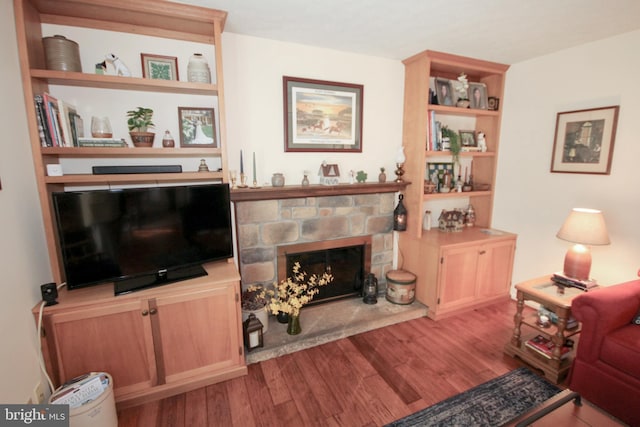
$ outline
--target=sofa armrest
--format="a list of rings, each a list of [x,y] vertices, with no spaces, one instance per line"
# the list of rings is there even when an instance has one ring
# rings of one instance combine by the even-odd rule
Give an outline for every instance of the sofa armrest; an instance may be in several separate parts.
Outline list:
[[[605,287],[585,293],[573,299],[572,304],[572,315],[582,323],[582,329],[576,357],[593,362],[598,359],[603,339],[610,332],[620,327],[630,323],[640,306],[640,279],[612,286]]]

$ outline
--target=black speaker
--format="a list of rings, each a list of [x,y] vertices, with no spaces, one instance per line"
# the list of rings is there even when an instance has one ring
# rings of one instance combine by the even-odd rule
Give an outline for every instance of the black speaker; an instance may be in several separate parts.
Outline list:
[[[41,285],[41,289],[42,299],[46,302],[45,306],[49,306],[54,305],[58,303],[56,300],[58,296],[57,288],[55,283],[52,282]]]

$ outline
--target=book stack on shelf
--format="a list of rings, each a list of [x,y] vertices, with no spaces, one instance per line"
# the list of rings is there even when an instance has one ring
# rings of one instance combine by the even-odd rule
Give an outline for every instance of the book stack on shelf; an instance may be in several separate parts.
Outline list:
[[[41,145],[44,147],[71,147],[78,146],[78,138],[84,137],[83,122],[75,107],[46,93],[35,95],[36,118],[37,119]]]
[[[545,316],[554,324],[557,324],[558,320],[558,315],[554,312],[543,306],[540,306],[538,310],[538,317]],[[579,323],[576,318],[572,316],[567,320],[565,328],[569,330],[574,329],[578,327]]]
[[[550,339],[545,337],[542,335],[538,335],[528,340],[525,344],[526,347],[548,359],[552,359],[552,355],[555,345]],[[561,353],[561,359],[564,359],[568,357],[573,346],[573,340],[566,340],[565,344],[562,348]]]
[[[567,276],[562,273],[554,273],[551,278],[552,281],[560,285],[565,286],[574,287],[586,291],[598,287],[597,283],[594,279],[583,280],[572,278]]]

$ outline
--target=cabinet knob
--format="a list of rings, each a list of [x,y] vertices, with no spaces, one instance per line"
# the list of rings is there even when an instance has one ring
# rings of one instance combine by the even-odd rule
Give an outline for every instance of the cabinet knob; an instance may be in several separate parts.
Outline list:
[[[157,309],[153,308],[152,309],[151,308],[149,312],[151,315],[155,315],[157,313]]]
[[[145,309],[146,310],[143,310],[141,314],[143,315],[141,316],[147,316],[149,313],[149,311]]]
[[[486,253],[486,250],[481,250],[480,252],[479,250],[479,255],[482,255]]]

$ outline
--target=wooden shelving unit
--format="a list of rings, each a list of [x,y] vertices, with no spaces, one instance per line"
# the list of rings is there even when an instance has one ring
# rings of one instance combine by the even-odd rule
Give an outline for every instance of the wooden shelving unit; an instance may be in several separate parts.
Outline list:
[[[498,159],[501,116],[501,110],[472,109],[430,104],[430,79],[436,77],[454,80],[462,73],[466,73],[469,82],[477,82],[486,84],[488,96],[502,99],[507,65],[433,51],[424,51],[405,60],[405,91],[403,133],[403,143],[407,160],[405,164],[405,177],[412,183],[406,187],[404,202],[409,213],[408,229],[399,238],[400,260],[401,266],[417,275],[416,298],[429,307],[428,315],[435,319],[501,299],[508,299],[516,236],[505,232],[482,232],[491,227],[496,171]],[[427,141],[432,132],[430,118],[433,114],[436,120],[461,119],[474,124],[465,130],[485,132],[487,147],[486,152],[472,151],[459,153],[461,160],[472,163],[473,182],[483,184],[487,187],[468,192],[424,193],[429,162],[451,161],[451,151],[429,151]],[[457,233],[446,233],[439,231],[436,223],[443,205],[455,208],[466,208],[468,203],[474,207],[476,218],[475,225]],[[423,231],[423,219],[426,210],[431,210],[432,230]]]
[[[226,147],[226,125],[224,104],[221,36],[227,16],[227,12],[163,1],[143,0],[14,0],[17,37],[28,124],[36,178],[41,202],[46,237],[54,281],[59,283],[65,280],[58,248],[54,215],[51,204],[51,192],[64,190],[66,185],[85,186],[120,184],[179,183],[210,181],[228,182]],[[62,89],[78,87],[87,89],[87,93],[96,89],[108,89],[121,92],[123,104],[130,105],[136,91],[169,94],[212,97],[217,100],[218,148],[95,148],[41,147],[33,96],[49,91],[50,84]],[[188,42],[209,44],[214,52],[215,67],[212,71],[212,84],[93,74],[93,70],[85,72],[46,70],[43,42],[43,24],[52,24],[96,30],[104,30],[137,36],[144,35]],[[128,158],[215,158],[222,165],[220,170],[203,173],[190,172],[180,173],[97,175],[79,173],[60,176],[46,176],[46,166],[67,159],[97,159],[108,159],[116,165]],[[168,104],[167,109],[177,106]]]

